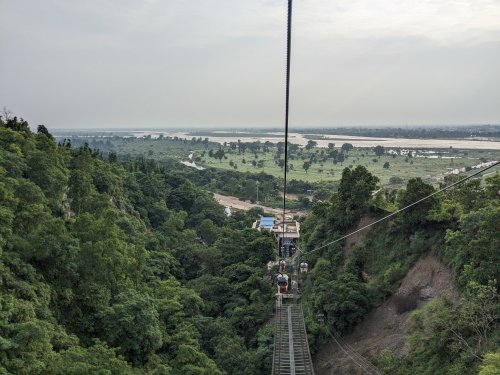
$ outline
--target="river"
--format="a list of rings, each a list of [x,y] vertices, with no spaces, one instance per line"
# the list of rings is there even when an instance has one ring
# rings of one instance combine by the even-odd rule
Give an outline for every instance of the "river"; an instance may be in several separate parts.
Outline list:
[[[350,143],[355,147],[373,147],[380,145],[389,148],[432,148],[447,149],[451,147],[457,149],[485,149],[500,150],[500,142],[479,140],[425,139],[388,138],[380,137],[375,138],[355,136],[337,135],[309,134],[308,137],[317,137],[316,141],[319,147],[327,147],[329,143],[334,143],[336,147],[340,147],[344,143]],[[263,143],[267,141],[274,143],[284,141],[276,135],[283,135],[283,133],[269,132],[269,137],[253,137],[239,136],[236,131],[234,136],[218,136],[215,131],[213,135],[203,136],[211,141],[223,144],[225,142],[236,142],[240,140],[244,142],[252,142],[259,141]],[[157,139],[160,135],[190,139],[193,137],[189,132],[149,131],[132,131],[133,136],[140,138],[146,136],[150,136]],[[309,140],[300,133],[289,133],[289,141],[294,144],[305,146]]]

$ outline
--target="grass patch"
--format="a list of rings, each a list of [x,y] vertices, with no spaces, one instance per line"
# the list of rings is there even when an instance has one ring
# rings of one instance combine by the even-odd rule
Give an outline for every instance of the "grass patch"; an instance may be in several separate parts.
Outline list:
[[[340,181],[344,167],[361,165],[365,166],[370,172],[378,177],[383,185],[404,186],[409,179],[419,177],[426,181],[434,184],[444,176],[442,175],[452,169],[471,167],[480,163],[480,159],[493,160],[500,160],[500,151],[492,150],[479,150],[460,152],[456,154],[444,154],[447,150],[442,150],[445,157],[434,158],[422,156],[410,158],[402,155],[385,155],[377,157],[372,148],[356,148],[350,152],[347,159],[342,163],[333,164],[331,157],[321,162],[321,151],[326,149],[313,149],[309,151],[303,150],[301,154],[289,158],[289,178],[313,182],[332,181]],[[243,155],[231,151],[225,153],[226,158],[219,161],[206,155],[199,158],[202,165],[223,169],[231,169],[243,172],[257,173],[262,172],[278,177],[283,177],[283,169],[277,163],[274,157],[274,152],[259,152],[256,159],[255,154],[247,152]],[[306,172],[302,165],[312,157],[320,159],[312,164]],[[453,159],[449,159],[450,155],[456,155]]]

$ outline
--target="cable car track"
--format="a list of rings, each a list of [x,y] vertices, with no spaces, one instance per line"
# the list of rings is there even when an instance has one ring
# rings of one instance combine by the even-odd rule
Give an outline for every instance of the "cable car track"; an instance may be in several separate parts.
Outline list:
[[[277,321],[275,329],[275,335],[272,372],[273,375],[313,375],[314,371],[310,354],[307,335],[301,306],[293,303],[283,305],[276,308]]]

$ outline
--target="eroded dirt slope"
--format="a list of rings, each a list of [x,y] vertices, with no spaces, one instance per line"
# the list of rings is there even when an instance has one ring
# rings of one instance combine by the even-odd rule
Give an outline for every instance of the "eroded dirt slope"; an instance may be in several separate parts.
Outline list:
[[[372,311],[355,329],[353,333],[343,338],[343,342],[351,347],[366,358],[377,356],[385,347],[400,355],[405,354],[407,350],[405,339],[407,332],[407,319],[410,312],[401,310],[420,308],[434,298],[445,296],[456,302],[460,299],[453,282],[453,276],[451,270],[434,255],[428,255],[419,260],[410,270],[402,281],[397,292],[380,306]],[[366,374],[360,368],[336,343],[332,342],[321,349],[313,358],[316,375],[347,374]]]

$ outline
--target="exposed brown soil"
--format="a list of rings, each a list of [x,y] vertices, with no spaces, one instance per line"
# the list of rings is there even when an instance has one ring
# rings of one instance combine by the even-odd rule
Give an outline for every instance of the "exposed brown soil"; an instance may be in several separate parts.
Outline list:
[[[213,193],[214,199],[221,205],[230,207],[238,210],[247,211],[253,208],[261,208],[267,213],[278,215],[282,213],[282,208],[273,208],[258,204],[253,204],[249,201],[242,201],[237,197],[222,195],[217,193]],[[306,216],[306,211],[287,210],[287,214],[294,216]]]
[[[457,303],[459,299],[459,295],[454,285],[452,271],[434,255],[427,255],[414,265],[403,279],[397,292],[381,305],[372,311],[355,329],[353,333],[343,338],[344,343],[351,346],[354,350],[366,358],[377,356],[386,347],[398,355],[407,354],[407,346],[405,340],[407,333],[407,319],[410,313],[409,311],[398,313],[401,309],[401,301],[411,302],[406,306],[411,309],[420,308],[433,298],[445,296]],[[366,374],[340,349],[338,345],[333,342],[323,347],[313,358],[315,373],[319,375],[346,374]]]

